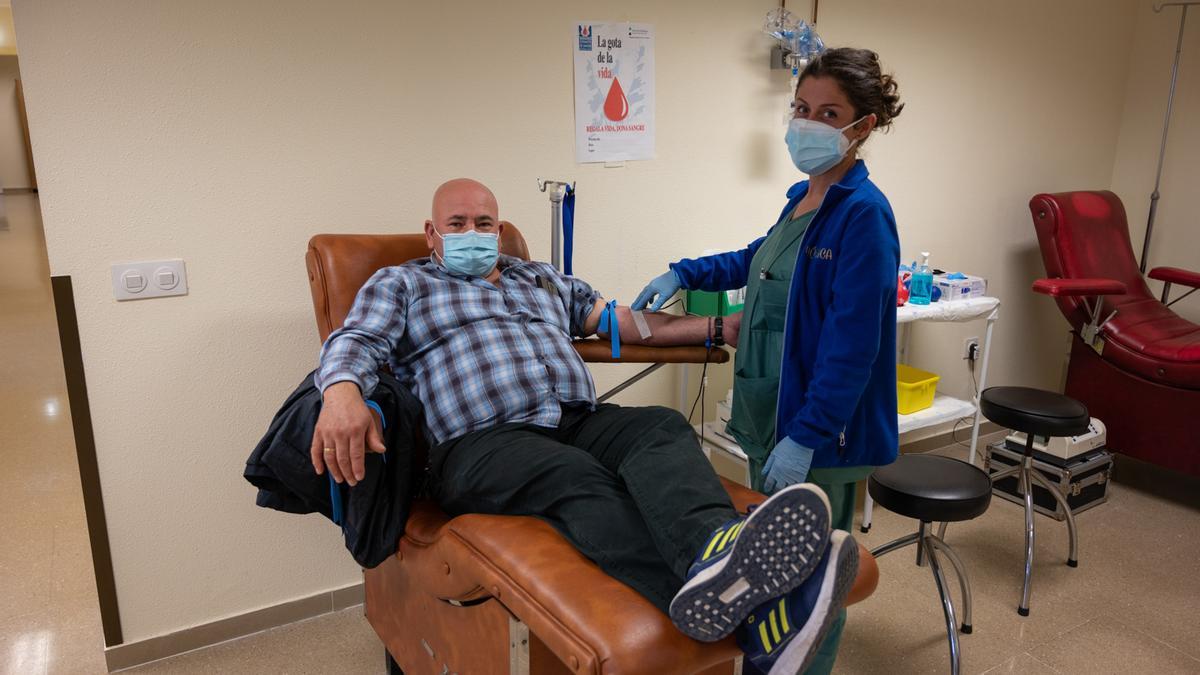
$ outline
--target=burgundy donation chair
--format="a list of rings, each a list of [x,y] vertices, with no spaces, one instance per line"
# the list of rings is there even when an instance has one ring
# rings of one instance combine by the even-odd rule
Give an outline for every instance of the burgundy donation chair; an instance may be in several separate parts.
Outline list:
[[[603,573],[546,523],[531,517],[466,515],[451,519],[429,499],[416,499],[396,554],[376,568],[365,571],[366,616],[388,651],[389,671],[399,668],[410,675],[445,673],[588,673],[735,673],[741,655],[732,638],[709,644],[693,641],[675,629],[668,617],[628,587]],[[423,234],[396,235],[317,235],[310,239],[306,262],[321,340],[342,323],[360,287],[377,269],[428,255]],[[700,363],[707,357],[704,347],[660,348],[625,346],[620,360],[644,363]],[[860,544],[860,569],[847,603],[858,602],[871,594],[879,578],[874,559]],[[528,249],[518,229],[507,222],[501,244],[502,252],[528,260]],[[609,347],[595,339],[575,342],[586,361],[611,361]],[[735,506],[742,510],[766,497],[725,481]],[[727,362],[729,353],[717,349],[710,357],[713,362]]]
[[[1110,449],[1169,469],[1200,476],[1200,432],[1196,421],[1200,410],[1200,326],[1181,317],[1169,308],[1168,297],[1172,284],[1200,288],[1200,273],[1165,266],[1151,270],[1148,277],[1165,282],[1162,298],[1155,298],[1141,275],[1131,246],[1125,210],[1118,196],[1105,190],[1035,195],[1029,204],[1048,278],[1035,281],[1034,290],[1054,297],[1074,332],[1065,394],[1084,403],[1090,412],[1106,425]]]

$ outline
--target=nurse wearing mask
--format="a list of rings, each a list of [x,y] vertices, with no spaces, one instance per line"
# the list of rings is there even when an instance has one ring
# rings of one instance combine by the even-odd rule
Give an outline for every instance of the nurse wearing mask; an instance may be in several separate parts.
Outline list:
[[[793,163],[810,177],[787,190],[788,202],[774,226],[742,250],[675,262],[640,293],[632,308],[657,310],[679,289],[721,291],[746,287],[745,308],[737,334],[723,336],[736,347],[732,416],[727,428],[749,456],[755,489],[770,493],[796,483],[812,481],[824,489],[831,501],[834,529],[851,530],[855,501],[855,483],[897,457],[897,415],[895,359],[896,292],[899,246],[894,214],[886,198],[872,182],[858,152],[874,130],[887,129],[902,109],[895,80],[882,72],[876,52],[842,47],[829,50],[812,60],[801,74],[793,103],[794,113],[785,138]],[[828,672],[832,667],[845,616],[843,611],[809,672]]]

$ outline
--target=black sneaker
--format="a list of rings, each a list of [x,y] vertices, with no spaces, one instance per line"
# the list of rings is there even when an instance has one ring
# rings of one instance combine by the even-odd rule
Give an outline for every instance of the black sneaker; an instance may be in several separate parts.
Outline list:
[[[857,576],[858,566],[858,545],[850,535],[840,530],[834,530],[822,563],[805,582],[788,594],[774,599],[755,609],[737,632],[737,641],[749,661],[760,671],[769,675],[790,675],[806,671],[840,612]]]
[[[735,519],[715,531],[689,571],[687,581],[670,603],[670,617],[677,628],[693,639],[710,642],[725,638],[757,607],[792,590],[805,581],[824,556],[830,534],[830,505],[824,491],[812,484],[797,484],[781,490],[760,505],[747,517]]]

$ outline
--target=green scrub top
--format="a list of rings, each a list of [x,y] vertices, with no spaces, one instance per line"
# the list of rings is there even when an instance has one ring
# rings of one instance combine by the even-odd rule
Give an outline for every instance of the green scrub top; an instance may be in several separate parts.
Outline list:
[[[801,241],[816,211],[812,210],[786,221],[775,228],[755,253],[750,266],[750,273],[747,283],[743,318],[739,333],[734,372],[734,393],[730,419],[727,429],[750,458],[750,475],[755,489],[762,489],[761,470],[775,442],[775,425],[787,303]]]
[[[761,492],[765,478],[761,474],[766,461],[775,444],[777,407],[788,298],[802,238],[817,211],[813,210],[789,220],[774,229],[752,259],[746,291],[744,310],[735,359],[734,388],[731,416],[727,429],[747,454],[752,488]],[[818,485],[829,496],[831,511],[831,527],[847,531],[852,529],[856,498],[856,483],[866,478],[876,467],[866,466],[811,468],[808,480]],[[818,651],[807,673],[828,673],[832,670],[846,617],[844,608]]]
[[[788,220],[773,230],[752,259],[746,291],[744,312],[735,359],[733,403],[727,431],[736,439],[749,458],[752,487],[761,491],[763,481],[762,470],[770,451],[775,447],[777,405],[788,297],[801,241],[817,210],[812,210]],[[875,467],[852,467],[815,468],[810,471],[809,481],[827,486],[856,482],[865,478]],[[852,515],[854,494],[850,492],[848,508]],[[847,509],[837,509],[842,516]]]

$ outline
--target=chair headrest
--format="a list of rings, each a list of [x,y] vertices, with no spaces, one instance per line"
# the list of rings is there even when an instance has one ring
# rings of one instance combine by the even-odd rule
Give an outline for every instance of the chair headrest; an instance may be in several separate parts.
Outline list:
[[[1152,297],[1140,273],[1131,244],[1125,209],[1119,197],[1110,191],[1077,191],[1052,194],[1037,194],[1029,204],[1047,274],[1050,278],[1104,278],[1117,280],[1127,286],[1127,295],[1110,300],[1117,303]]]
[[[306,263],[316,319],[321,341],[325,340],[331,332],[342,325],[360,288],[379,269],[400,264],[430,255],[423,233],[385,235],[345,234],[317,234],[310,239],[306,256]],[[500,241],[500,250],[504,254],[528,260],[529,256],[527,245],[519,229],[510,223],[502,221],[504,231]]]

